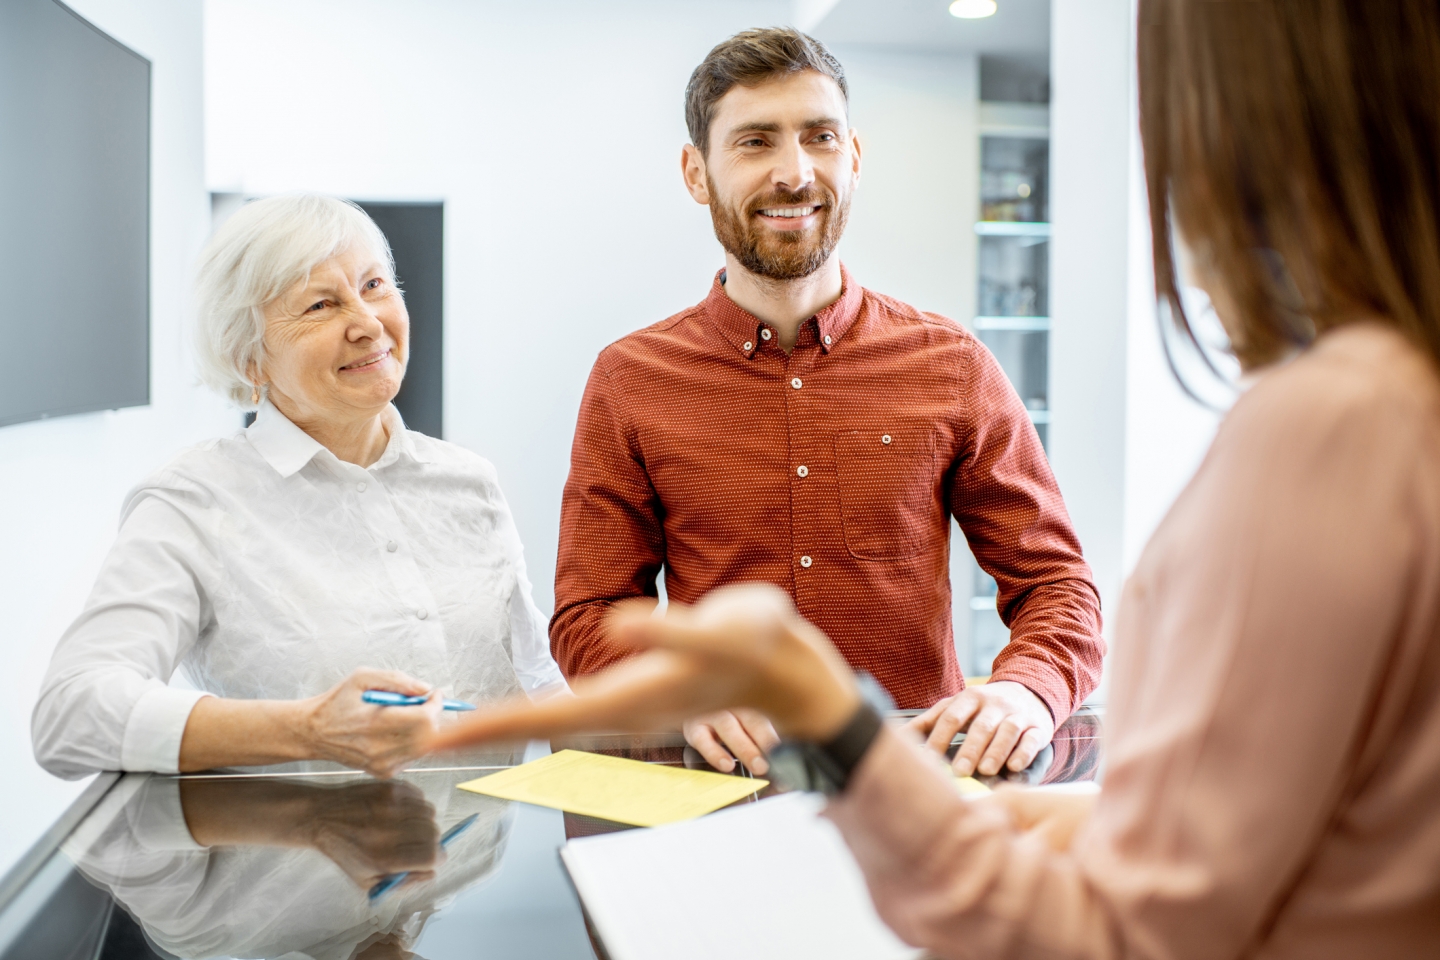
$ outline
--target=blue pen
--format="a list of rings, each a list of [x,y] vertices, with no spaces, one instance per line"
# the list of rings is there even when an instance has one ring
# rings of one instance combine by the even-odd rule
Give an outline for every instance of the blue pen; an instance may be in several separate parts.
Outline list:
[[[385,876],[370,889],[368,896],[370,901],[376,900],[403,882],[409,874],[409,870]],[[478,814],[473,814],[456,824],[441,837],[439,844],[442,850],[453,840],[471,826],[478,819]]]
[[[361,698],[368,703],[385,706],[417,706],[428,702],[428,696],[410,696],[391,691],[373,689],[364,691]],[[443,709],[451,711],[472,711],[476,709],[475,705],[460,700],[446,699],[443,702]]]

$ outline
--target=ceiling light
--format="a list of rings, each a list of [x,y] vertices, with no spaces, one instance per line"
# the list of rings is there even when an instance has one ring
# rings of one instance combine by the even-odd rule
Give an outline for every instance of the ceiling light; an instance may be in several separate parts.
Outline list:
[[[994,15],[997,10],[996,0],[954,0],[949,7],[949,11],[952,16],[965,19],[976,19],[988,17]]]

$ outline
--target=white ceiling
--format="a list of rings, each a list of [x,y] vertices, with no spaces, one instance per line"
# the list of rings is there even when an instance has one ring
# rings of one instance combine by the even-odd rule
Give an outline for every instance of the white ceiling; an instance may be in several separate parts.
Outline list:
[[[839,0],[810,32],[827,44],[861,44],[936,52],[1047,56],[1050,48],[1050,0],[997,0],[999,11],[992,17],[976,20],[957,19],[948,13],[948,0]]]

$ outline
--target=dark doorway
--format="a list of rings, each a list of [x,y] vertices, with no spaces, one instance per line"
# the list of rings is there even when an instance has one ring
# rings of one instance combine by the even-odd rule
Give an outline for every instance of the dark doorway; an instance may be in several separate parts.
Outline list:
[[[444,244],[443,203],[423,203],[355,201],[375,221],[390,243],[395,262],[398,283],[403,291],[410,320],[410,355],[405,379],[395,403],[409,429],[437,438],[443,438],[443,374],[444,340],[443,307]]]

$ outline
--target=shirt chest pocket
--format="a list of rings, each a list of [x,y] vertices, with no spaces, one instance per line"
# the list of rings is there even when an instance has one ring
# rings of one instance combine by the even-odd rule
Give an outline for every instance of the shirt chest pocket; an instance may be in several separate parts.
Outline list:
[[[936,488],[933,432],[925,427],[897,424],[888,427],[838,432],[835,438],[838,490],[845,543],[852,557],[869,560],[896,560],[910,558],[928,548],[941,509]]]

